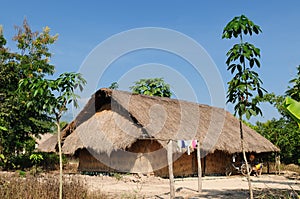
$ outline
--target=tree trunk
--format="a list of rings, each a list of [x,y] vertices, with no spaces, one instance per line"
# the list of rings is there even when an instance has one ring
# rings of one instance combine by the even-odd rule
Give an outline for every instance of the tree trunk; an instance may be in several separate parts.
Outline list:
[[[59,157],[59,167],[60,171],[59,176],[59,199],[62,199],[63,187],[63,183],[62,179],[63,173],[62,156],[61,138],[61,132],[60,125],[59,121],[56,121],[57,129],[57,137],[58,141]]]
[[[243,156],[246,166],[247,172],[247,178],[249,189],[249,193],[250,199],[253,199],[253,193],[251,181],[250,175],[250,171],[246,155],[244,147],[244,141],[243,130],[242,121],[242,117],[240,116],[239,118],[240,128],[241,144]]]
[[[169,173],[170,189],[170,198],[173,199],[175,196],[174,179],[173,170],[173,153],[172,144],[172,140],[170,140],[168,144],[167,155],[168,163]]]
[[[198,172],[198,191],[199,193],[202,192],[202,172],[201,161],[200,146],[200,142],[198,139],[197,146],[197,156]]]

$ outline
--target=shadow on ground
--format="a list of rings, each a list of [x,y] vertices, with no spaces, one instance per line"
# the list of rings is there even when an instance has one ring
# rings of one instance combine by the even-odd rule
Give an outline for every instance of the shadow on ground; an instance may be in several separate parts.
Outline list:
[[[201,193],[199,193],[195,190],[185,187],[180,187],[176,189],[175,198],[178,199],[233,199],[244,199],[249,198],[249,191],[243,189],[239,190],[235,189],[229,190],[219,190],[203,189]],[[255,189],[253,190],[254,196],[254,198],[259,199],[271,198],[290,199],[299,199],[300,191],[295,191],[291,189],[290,190],[284,189]],[[170,191],[159,195],[155,195],[155,197],[153,198],[162,199],[169,198]]]

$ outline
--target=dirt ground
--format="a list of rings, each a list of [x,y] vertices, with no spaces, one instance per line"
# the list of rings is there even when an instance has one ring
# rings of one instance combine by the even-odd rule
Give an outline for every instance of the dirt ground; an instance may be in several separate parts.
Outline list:
[[[90,191],[100,191],[109,195],[109,198],[154,198],[161,199],[170,198],[169,193],[169,180],[151,176],[131,175],[117,175],[112,177],[106,176],[80,176],[85,179]],[[192,199],[209,198],[248,198],[248,183],[246,177],[235,175],[237,176],[224,177],[226,176],[212,177],[208,176],[202,178],[202,193],[197,193],[198,185],[198,178],[175,178],[176,198],[188,198]],[[279,176],[275,175],[270,175],[264,174],[260,177],[252,176],[252,185],[255,190],[265,189],[269,190],[278,189],[287,190],[291,193],[295,190],[300,192],[300,179],[299,174],[289,172]]]

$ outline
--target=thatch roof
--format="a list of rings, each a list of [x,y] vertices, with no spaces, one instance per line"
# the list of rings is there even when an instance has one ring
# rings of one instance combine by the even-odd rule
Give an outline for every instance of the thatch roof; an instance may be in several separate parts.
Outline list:
[[[221,150],[230,153],[241,152],[240,141],[239,120],[231,114],[223,109],[179,100],[161,97],[153,97],[142,95],[138,95],[127,92],[107,89],[99,89],[91,98],[87,104],[72,123],[64,130],[64,139],[63,152],[67,154],[74,154],[77,149],[86,148],[99,152],[103,152],[110,154],[113,150],[129,148],[137,139],[155,139],[163,145],[164,147],[169,139],[176,140],[184,139],[185,140],[195,139],[200,140],[201,147],[204,151],[213,152],[216,150]],[[280,150],[265,138],[247,126],[243,125],[245,144],[245,150],[248,152],[255,152],[259,153],[264,152],[278,151]],[[52,143],[52,149],[54,145],[54,149],[56,143]]]
[[[40,151],[47,152],[56,152],[57,140],[57,134],[52,134],[49,138],[38,144],[38,148],[36,148]]]
[[[51,133],[46,133],[44,134],[40,134],[32,137],[34,138],[37,145],[41,145],[42,144],[46,141],[51,137],[54,135]]]

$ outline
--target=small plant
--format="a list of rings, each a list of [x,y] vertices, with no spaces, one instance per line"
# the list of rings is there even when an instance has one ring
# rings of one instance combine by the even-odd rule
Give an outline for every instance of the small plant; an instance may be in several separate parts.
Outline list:
[[[33,164],[34,165],[33,168],[30,173],[35,176],[37,174],[42,170],[40,170],[38,169],[38,165],[43,159],[43,158],[42,154],[34,153],[35,154],[31,154],[29,158]]]
[[[141,183],[137,182],[136,185],[136,189],[133,189],[134,193],[139,194],[141,193],[143,187],[143,183]]]
[[[35,153],[30,155],[30,159],[34,165],[36,165],[40,163],[43,159],[43,158],[42,154],[39,154]]]
[[[7,160],[3,154],[0,154],[0,167],[3,167],[7,162]]]
[[[26,176],[26,172],[22,170],[17,170],[16,172],[18,173],[19,177],[25,178]]]
[[[112,176],[118,181],[119,181],[124,177],[119,173],[112,173]]]

